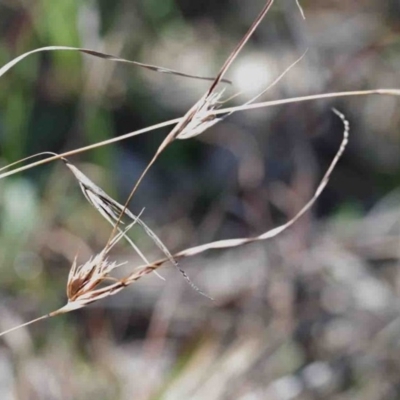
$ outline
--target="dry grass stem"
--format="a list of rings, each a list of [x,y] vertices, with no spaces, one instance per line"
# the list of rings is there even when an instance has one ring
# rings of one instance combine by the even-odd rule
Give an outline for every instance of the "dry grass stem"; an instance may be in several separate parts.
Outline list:
[[[59,155],[53,152],[42,152],[24,158],[8,164],[0,168],[0,171],[2,171],[10,168],[11,167],[21,163],[28,160],[39,157],[43,155],[57,156]]]
[[[353,97],[375,95],[396,96],[400,96],[400,89],[386,88],[364,90],[324,93],[298,97],[293,97],[285,99],[275,100],[224,108],[212,110],[210,118],[214,116],[233,113],[233,112],[246,111],[268,107],[290,104],[300,102],[321,100],[331,98]],[[0,179],[2,179],[38,166],[43,165],[62,158],[78,154],[115,143],[146,133],[169,126],[179,123],[184,118],[176,118],[141,129],[113,138],[59,154],[32,163],[0,174]],[[2,168],[0,171],[31,158],[46,154],[51,154],[48,152],[42,152],[17,161]]]
[[[348,143],[349,133],[349,124],[344,115],[334,108],[333,111],[342,121],[344,126],[343,134],[343,138],[339,148],[334,158],[324,175],[313,196],[305,205],[294,217],[284,224],[255,237],[223,240],[217,241],[194,247],[184,250],[174,255],[174,259],[181,259],[197,255],[213,249],[223,249],[236,247],[259,241],[263,241],[275,237],[290,227],[306,213],[315,203],[327,185],[332,173],[343,154]],[[140,276],[151,271],[163,265],[168,260],[162,259],[151,265],[145,265],[138,268]],[[131,277],[137,279],[136,271]]]
[[[76,178],[85,197],[92,206],[114,227],[116,226],[116,221],[118,220],[119,214],[124,207],[116,201],[92,181],[75,166],[65,158],[61,158]],[[171,262],[175,265],[174,261],[171,254],[167,248],[159,238],[144,222],[140,217],[133,214],[127,207],[124,211],[125,215],[130,219],[136,221],[143,228],[146,233]],[[131,239],[131,238],[124,233],[124,237],[145,263],[149,264],[149,262],[143,253]],[[120,233],[122,230],[118,227],[117,227]],[[158,275],[161,279],[165,279],[159,275]]]
[[[177,124],[182,118],[175,118],[177,119],[170,120],[128,133],[124,135],[116,137],[97,143],[86,146],[76,149],[65,152],[57,155],[53,155],[49,157],[15,169],[4,173],[0,174],[0,179],[25,171],[38,166],[42,165],[67,157],[78,154],[101,147],[127,139],[145,133],[173,125]],[[15,162],[3,168],[4,170],[10,166],[23,162],[24,160],[46,154],[54,154],[47,152],[42,152],[23,159]]]
[[[296,66],[299,62],[303,60],[303,59],[306,55],[308,51],[308,49],[306,49],[304,53],[297,59],[291,64],[276,78],[264,89],[258,94],[244,104],[245,105],[252,104],[262,96],[268,91],[278,84],[290,70]],[[229,113],[229,115],[231,114],[233,113]]]
[[[373,89],[369,90],[351,91],[325,93],[290,98],[278,100],[274,100],[250,104],[247,104],[239,106],[229,107],[217,110],[213,112],[216,115],[235,112],[239,111],[243,111],[281,105],[301,102],[308,101],[321,100],[330,98],[353,97],[357,96],[376,95],[381,95],[400,96],[400,89]]]
[[[168,145],[172,143],[189,125],[201,112],[203,114],[205,109],[213,108],[213,104],[220,97],[215,95],[214,91],[223,78],[232,63],[250,38],[269,10],[275,0],[267,0],[265,5],[247,32],[227,59],[209,89],[201,99],[191,108],[166,137],[159,147],[134,186],[124,206],[125,209],[129,204],[140,184],[151,167]],[[195,127],[199,130],[202,130],[198,123],[195,123]],[[115,233],[116,229],[115,227],[112,233],[111,232],[110,241]],[[210,126],[208,118],[205,122],[209,126]],[[121,219],[124,211],[122,211],[119,219]],[[186,135],[190,135],[189,131]]]
[[[129,60],[112,55],[89,49],[64,46],[47,46],[27,52],[17,57],[5,65],[0,70],[0,77],[18,63],[27,57],[35,53],[54,51],[71,51],[78,52],[111,61],[131,64],[156,72],[180,76],[181,77],[210,81],[214,81],[216,78],[209,77],[205,77],[186,73],[162,67]],[[228,80],[224,80],[225,83],[232,83]]]
[[[146,264],[151,264],[135,243],[120,228],[116,223],[122,223],[118,217],[122,211],[129,219],[138,223],[157,246],[165,255],[172,265],[175,266],[192,288],[199,293],[212,300],[212,298],[207,295],[198,288],[191,280],[185,271],[181,269],[164,243],[160,239],[139,216],[134,215],[128,208],[124,207],[112,198],[93,182],[76,167],[66,159],[64,157],[63,160],[67,166],[72,172],[77,180],[84,195],[90,204],[99,211],[102,216],[115,228],[121,233]],[[160,278],[164,280],[164,278],[154,271]]]
[[[22,327],[49,317],[51,317],[75,310],[84,307],[93,302],[115,294],[144,276],[152,272],[166,262],[167,259],[157,261],[151,265],[146,265],[138,268],[130,275],[123,279],[119,280],[112,284],[99,288],[99,285],[110,278],[109,273],[118,266],[115,262],[111,263],[106,259],[107,255],[111,248],[131,227],[134,222],[123,231],[119,233],[111,242],[111,246],[106,247],[102,252],[81,266],[78,266],[75,260],[69,275],[67,286],[68,303],[63,307],[53,312],[29,322],[1,333],[0,336]],[[194,256],[212,249],[222,249],[235,247],[254,242],[266,240],[274,237],[281,233],[292,225],[312,207],[325,188],[329,181],[330,177],[347,146],[349,134],[349,123],[342,113],[334,109],[335,114],[341,119],[344,125],[343,138],[338,151],[322,179],[313,196],[305,206],[290,220],[286,223],[278,227],[252,238],[246,238],[223,240],[210,243],[183,250],[174,256],[178,259]]]
[[[217,117],[217,113],[215,112],[221,102],[220,100],[224,91],[223,91],[210,94],[204,101],[198,104],[198,108],[192,119],[182,131],[178,134],[177,139],[188,139],[197,136],[201,134],[214,125],[234,113],[230,112],[221,117]],[[254,103],[259,98],[276,85],[282,80],[284,76],[304,58],[308,50],[308,48],[301,56],[288,67],[264,89],[258,94],[243,105],[245,106]],[[242,93],[238,93],[226,101],[228,101],[232,98],[237,96]]]
[[[135,184],[122,209],[109,238],[110,243],[117,230],[120,222],[130,202],[148,171],[168,145],[170,144],[194,121],[192,127],[200,131],[204,131],[201,127],[202,123],[203,115],[206,115],[205,110],[209,110],[213,108],[220,96],[214,92],[219,83],[222,82],[224,75],[232,63],[249,39],[263,19],[273,4],[273,0],[267,0],[266,4],[247,32],[225,62],[209,89],[205,94],[185,115],[172,130],[163,141]],[[171,256],[170,260],[173,260],[174,264],[180,271],[191,286],[197,291],[204,295],[190,280],[184,271],[182,270]],[[208,128],[212,125],[214,121],[207,119],[205,122]],[[191,135],[191,131],[187,131],[187,135]]]
[[[304,11],[301,5],[299,0],[295,0],[296,2],[297,7],[298,7],[302,17],[305,20],[306,19]]]

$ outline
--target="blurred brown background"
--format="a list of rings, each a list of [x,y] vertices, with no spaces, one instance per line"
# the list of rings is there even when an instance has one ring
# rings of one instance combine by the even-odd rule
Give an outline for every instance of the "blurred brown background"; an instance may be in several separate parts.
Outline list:
[[[344,113],[351,123],[350,145],[317,205],[293,227],[274,240],[227,251],[216,251],[181,262],[193,281],[216,300],[212,303],[192,290],[170,265],[160,269],[166,283],[151,274],[117,295],[80,311],[39,323],[4,337],[0,348],[0,399],[134,399],[197,400],[400,399],[400,314],[399,310],[400,176],[399,98],[374,96],[310,102],[237,113],[195,139],[173,142],[147,176],[130,207],[136,212],[145,207],[143,217],[173,252],[213,240],[257,235],[291,218],[310,197],[340,144],[342,125],[330,110],[334,106]],[[183,115],[207,88],[209,84],[161,74],[69,52],[32,54],[0,79],[0,156],[3,165],[39,151],[66,151]],[[0,0],[0,65],[33,48],[52,45],[80,46],[195,74],[214,75],[264,5],[264,0],[79,0]],[[397,0],[301,1],[306,17],[304,22],[294,0],[278,0],[227,75],[235,84],[226,90],[226,97],[243,90],[230,104],[242,104],[266,86],[308,48],[307,56],[262,98],[268,100],[334,91],[400,87],[400,4]],[[103,248],[111,228],[85,201],[76,182],[62,163],[53,163],[0,181],[0,331],[58,308],[65,302],[65,282],[76,253],[83,261]],[[71,158],[71,162],[122,203],[169,129],[163,129]],[[161,255],[139,228],[131,235],[151,260]],[[127,260],[126,272],[142,263],[125,243],[112,256],[121,261]]]

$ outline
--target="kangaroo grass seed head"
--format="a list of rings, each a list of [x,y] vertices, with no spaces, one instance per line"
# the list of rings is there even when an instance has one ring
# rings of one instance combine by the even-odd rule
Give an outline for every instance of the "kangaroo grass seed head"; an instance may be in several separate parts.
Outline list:
[[[399,95],[399,90],[383,90],[335,93],[331,94],[307,96],[300,98],[254,104],[250,104],[267,90],[278,82],[285,73],[300,60],[303,56],[287,69],[263,92],[242,106],[223,109],[218,109],[223,92],[216,90],[219,83],[223,82],[223,76],[273,4],[273,0],[267,0],[262,10],[245,35],[227,59],[207,92],[181,119],[175,121],[176,125],[161,144],[153,158],[149,163],[132,190],[125,205],[121,205],[93,182],[81,171],[60,154],[51,159],[61,158],[77,180],[85,197],[113,227],[109,240],[102,250],[83,264],[78,264],[76,258],[72,264],[66,284],[67,304],[58,310],[2,333],[1,335],[43,319],[82,308],[94,302],[117,293],[144,276],[154,271],[169,260],[175,266],[194,289],[204,295],[190,280],[184,271],[178,266],[177,261],[186,257],[191,257],[212,249],[220,249],[236,247],[257,241],[263,241],[274,237],[286,230],[292,225],[313,206],[328,183],[331,175],[343,153],[348,142],[349,124],[343,114],[334,109],[335,114],[342,120],[344,126],[343,139],[335,156],[312,197],[294,217],[284,224],[254,237],[222,240],[190,248],[173,255],[148,226],[128,209],[129,202],[149,169],[164,149],[176,139],[186,139],[199,135],[231,113],[236,111],[286,103],[332,97],[371,94],[386,94]],[[111,275],[113,270],[122,265],[110,260],[109,252],[122,237],[126,238],[131,245],[143,259],[145,265],[138,267],[123,279],[117,279]],[[128,231],[137,223],[163,252],[167,258],[150,263],[127,235]],[[18,62],[28,55],[36,52],[48,50],[71,50],[80,51],[98,57],[121,62],[131,62],[113,56],[91,50],[60,47],[51,47],[34,50],[19,57],[0,69],[0,76]],[[164,68],[141,64],[140,66],[160,72],[170,73],[175,72]],[[9,174],[0,174],[0,178]]]
[[[197,109],[187,124],[176,137],[178,139],[188,139],[199,135],[232,114],[233,112],[226,113],[226,114],[218,118],[216,111],[223,102],[221,99],[224,93],[224,89],[219,92],[213,92],[205,96],[197,105]],[[250,105],[278,83],[292,68],[304,58],[308,50],[308,48],[303,54],[288,67],[262,91],[243,105],[243,106]],[[238,93],[232,97],[235,97],[242,93]]]
[[[118,266],[115,262],[111,262],[100,253],[82,265],[78,266],[76,258],[72,266],[68,277],[67,288],[67,296],[69,301],[74,301],[90,293],[108,277],[110,272]]]
[[[77,180],[85,197],[91,205],[97,209],[100,213],[117,231],[124,236],[131,246],[138,254],[147,265],[151,264],[135,243],[121,229],[118,224],[124,224],[120,216],[125,215],[130,219],[142,227],[146,233],[163,253],[167,258],[178,270],[193,289],[199,293],[210,299],[212,299],[201,291],[191,280],[185,271],[179,267],[176,261],[166,246],[159,238],[143,221],[140,216],[136,216],[126,207],[124,207],[112,198],[93,182],[75,166],[63,157],[63,161],[72,172]],[[154,273],[163,280],[165,279],[154,270]]]
[[[203,101],[199,102],[198,108],[193,116],[185,127],[179,133],[176,138],[179,139],[188,139],[199,135],[214,125],[221,121],[225,117],[218,117],[212,113],[214,110],[219,107],[220,101],[224,91],[213,93],[205,97]]]

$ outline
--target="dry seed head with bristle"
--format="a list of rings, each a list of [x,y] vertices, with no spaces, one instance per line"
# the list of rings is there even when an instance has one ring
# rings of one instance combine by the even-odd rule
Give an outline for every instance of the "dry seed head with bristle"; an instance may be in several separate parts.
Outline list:
[[[66,305],[60,309],[52,313],[51,316],[57,315],[82,308],[100,299],[116,293],[126,285],[121,285],[118,291],[115,284],[119,282],[116,278],[109,276],[110,272],[121,265],[115,262],[111,262],[100,253],[82,265],[78,266],[75,260],[69,275],[67,285],[67,293],[68,301]],[[116,283],[100,287],[104,282],[114,280]]]
[[[219,108],[221,104],[241,94],[240,92],[225,101],[220,101],[225,90],[224,88],[221,92],[211,92],[198,102],[196,111],[188,123],[176,137],[178,139],[188,139],[200,135],[208,129],[221,121],[227,117],[233,114],[233,111],[219,117],[215,111]],[[304,58],[307,53],[308,49],[288,67],[263,90],[243,105],[244,106],[250,105],[281,81],[284,76]]]
[[[112,198],[93,182],[75,166],[65,158],[61,158],[72,172],[77,180],[85,197],[91,205],[95,207],[106,220],[121,234],[122,234],[147,265],[152,265],[138,247],[117,224],[123,223],[120,218],[123,214],[140,225],[144,229],[147,234],[165,255],[172,265],[174,265],[193,289],[208,298],[212,299],[201,291],[191,280],[187,274],[178,264],[164,243],[159,238],[141,219],[141,215],[136,216],[126,207],[124,207]],[[155,270],[155,274],[164,280]]]
[[[109,252],[115,245],[136,222],[135,220],[122,231],[118,233],[108,245],[98,254],[82,265],[78,265],[76,258],[73,263],[67,281],[67,294],[68,302],[64,306],[57,310],[30,321],[7,330],[0,333],[1,336],[44,319],[67,313],[84,307],[94,302],[103,298],[108,297],[117,293],[130,283],[123,280],[119,280],[109,275],[114,269],[124,264],[108,261],[107,257]],[[103,283],[110,280],[115,282],[110,284],[102,286]]]
[[[88,295],[109,276],[109,273],[118,266],[115,262],[110,262],[105,258],[103,252],[89,259],[85,264],[78,265],[75,259],[70,271],[67,284],[67,296],[69,301],[75,301],[84,298]]]
[[[111,243],[95,256],[90,258],[85,264],[78,265],[76,257],[69,273],[67,284],[67,290],[68,304],[64,307],[73,307],[70,309],[75,309],[83,307],[99,299],[99,294],[101,299],[107,291],[107,287],[114,286],[113,284],[103,287],[99,286],[105,282],[112,280],[118,283],[118,280],[108,275],[116,268],[126,263],[122,263],[110,262],[107,257],[109,252],[114,246],[136,222],[135,220],[116,236]]]
[[[218,107],[219,103],[224,91],[219,92],[212,93],[207,96],[198,103],[198,107],[195,113],[192,118],[189,122],[177,136],[176,139],[188,139],[199,135],[223,119],[223,117],[217,117],[212,113]]]

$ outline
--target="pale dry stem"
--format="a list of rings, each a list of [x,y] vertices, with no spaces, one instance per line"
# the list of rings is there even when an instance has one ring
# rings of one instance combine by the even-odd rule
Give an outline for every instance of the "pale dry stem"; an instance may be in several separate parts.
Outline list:
[[[296,4],[299,10],[301,15],[304,20],[306,19],[304,11],[301,5],[299,0],[295,0],[296,2]]]
[[[68,303],[60,309],[27,323],[1,333],[0,336],[40,320],[75,310],[84,307],[93,302],[117,293],[142,277],[152,272],[166,262],[168,259],[159,260],[151,265],[146,265],[138,268],[133,273],[122,279],[103,287],[98,287],[109,278],[109,273],[118,266],[115,262],[108,262],[107,256],[112,247],[116,244],[133,225],[135,222],[126,227],[124,231],[117,234],[99,254],[84,264],[78,267],[75,260],[68,278],[67,289]],[[342,155],[348,142],[349,130],[349,124],[342,113],[334,109],[335,114],[340,117],[344,125],[343,139],[338,151],[322,179],[313,196],[305,206],[290,220],[286,223],[280,226],[255,237],[249,238],[234,239],[222,240],[190,248],[177,253],[174,257],[178,259],[194,256],[212,249],[218,249],[231,248],[258,241],[266,240],[274,237],[286,230],[292,225],[312,207],[328,183],[331,175]]]
[[[116,225],[117,226],[130,202],[148,171],[168,145],[172,143],[187,127],[191,123],[198,113],[207,108],[207,103],[210,103],[210,98],[213,97],[215,89],[222,80],[230,66],[264,18],[273,4],[274,0],[267,0],[265,5],[247,32],[226,60],[219,72],[217,76],[204,96],[197,102],[191,108],[172,130],[163,141],[150,161],[134,186],[124,206],[124,209],[121,213]],[[115,227],[110,236],[109,242],[117,230]]]
[[[310,200],[305,205],[294,217],[284,224],[255,237],[222,240],[190,248],[177,253],[174,256],[175,259],[181,259],[194,256],[213,249],[223,249],[236,247],[251,243],[253,242],[262,241],[275,237],[287,229],[303,216],[306,212],[310,210],[325,188],[329,181],[330,177],[343,154],[348,143],[349,133],[349,123],[344,116],[344,115],[335,109],[332,111],[342,120],[344,127],[343,138],[339,148],[335,156],[323,177],[314,194]],[[164,259],[163,260],[159,260],[151,265],[146,265],[138,267],[138,271],[133,273],[128,279],[136,280],[164,264],[168,260]]]
[[[381,88],[377,89],[324,93],[298,97],[294,97],[285,99],[275,100],[224,108],[212,110],[210,116],[227,114],[242,111],[250,111],[254,109],[291,104],[299,102],[322,100],[330,98],[356,97],[361,96],[378,95],[395,96],[400,97],[400,89],[386,88]],[[26,165],[4,173],[0,174],[0,179],[2,179],[44,164],[66,157],[78,154],[115,143],[136,136],[179,123],[183,118],[176,118],[141,129],[110,139],[72,150]],[[47,152],[43,152],[15,162],[10,165],[14,165],[30,158],[34,158]],[[9,167],[5,165],[0,171]]]
[[[167,68],[125,59],[123,58],[97,51],[90,49],[65,46],[48,46],[46,47],[38,48],[20,55],[3,66],[0,70],[0,77],[2,76],[14,66],[27,57],[36,53],[54,51],[69,51],[78,52],[111,61],[131,64],[156,72],[174,75],[187,78],[210,81],[214,81],[216,79],[212,77],[206,77],[185,73]],[[232,83],[228,80],[224,80],[225,83]]]

